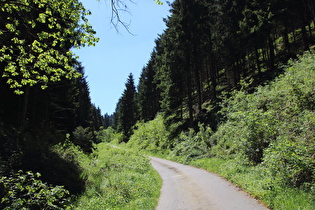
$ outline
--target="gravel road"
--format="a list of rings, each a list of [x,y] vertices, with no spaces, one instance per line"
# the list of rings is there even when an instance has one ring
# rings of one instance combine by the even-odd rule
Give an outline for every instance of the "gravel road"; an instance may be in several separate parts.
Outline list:
[[[153,166],[159,173],[163,181],[160,198],[156,210],[238,210],[266,210],[267,208],[260,204],[254,199],[244,192],[227,181],[214,174],[201,169],[158,158],[151,157],[151,162]]]

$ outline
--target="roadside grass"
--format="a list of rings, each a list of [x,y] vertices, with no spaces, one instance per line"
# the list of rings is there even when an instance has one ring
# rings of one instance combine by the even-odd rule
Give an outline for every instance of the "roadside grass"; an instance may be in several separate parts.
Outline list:
[[[225,160],[221,158],[217,158],[216,157],[195,159],[188,162],[185,156],[176,156],[159,153],[147,152],[141,149],[141,153],[174,161],[204,169],[210,172],[217,174],[231,182],[255,198],[259,200],[270,209],[281,210],[311,210],[315,209],[315,197],[312,192],[308,192],[295,188],[291,188],[284,184],[279,180],[275,179],[264,166],[248,166],[236,160]]]
[[[296,188],[291,188],[282,184],[280,181],[275,179],[264,166],[248,166],[234,160],[225,160],[217,158],[202,158],[204,159],[193,160],[188,164],[216,173],[230,181],[261,201],[267,206],[272,209],[287,210],[310,210],[315,209],[315,196],[310,192],[306,192]]]
[[[160,192],[161,184],[161,180],[158,174],[151,165],[148,157],[142,155],[130,150],[115,148],[110,146],[105,143],[101,143],[97,145],[97,149],[90,155],[81,155],[80,159],[80,163],[84,170],[83,175],[86,180],[86,190],[84,194],[79,197],[73,207],[78,210],[93,209],[154,209],[157,204]]]

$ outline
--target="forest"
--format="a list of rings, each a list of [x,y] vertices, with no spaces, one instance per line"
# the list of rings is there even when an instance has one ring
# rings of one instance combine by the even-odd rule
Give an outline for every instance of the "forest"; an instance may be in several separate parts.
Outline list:
[[[117,141],[137,150],[143,150],[152,154],[215,171],[246,189],[265,202],[268,207],[278,209],[299,209],[296,190],[301,190],[300,194],[309,193],[301,209],[310,209],[314,208],[315,167],[315,116],[314,107],[315,103],[314,46],[315,31],[314,1],[236,1],[176,0],[171,5],[171,15],[164,20],[167,28],[156,40],[150,59],[143,69],[136,88],[132,74],[128,76],[125,89],[118,103],[114,117],[114,129],[123,135]],[[286,197],[286,205],[276,200]]]
[[[64,143],[68,141],[78,146],[86,153],[90,153],[93,148],[93,143],[97,141],[95,133],[108,122],[107,116],[102,116],[100,108],[91,103],[88,84],[84,75],[84,68],[70,49],[96,44],[97,40],[95,33],[87,19],[89,13],[78,0],[63,1],[47,0],[49,1],[23,0],[19,1],[1,0],[0,5],[0,88],[0,177],[15,177],[16,172],[21,175],[17,177],[30,176],[40,172],[42,182],[63,186],[73,194],[81,193],[84,189],[84,180],[80,178],[81,169],[71,161],[61,157],[58,153],[52,150],[53,145]],[[0,197],[4,197],[3,180],[1,180],[0,189]],[[3,209],[7,204],[2,198],[0,208]],[[20,171],[30,171],[32,175],[20,174]]]
[[[105,208],[125,208],[144,204],[149,210],[154,207],[156,201],[140,198],[145,196],[158,198],[158,193],[149,186],[161,187],[157,175],[150,167],[146,158],[136,158],[137,152],[123,151],[107,146],[104,142],[119,145],[130,150],[141,151],[201,167],[218,173],[242,187],[274,209],[287,209],[277,202],[285,195],[292,198],[305,195],[302,205],[307,209],[314,207],[315,179],[315,67],[315,3],[311,0],[275,0],[259,1],[255,0],[241,1],[176,0],[169,4],[171,15],[164,19],[167,29],[157,37],[150,59],[144,66],[137,85],[132,74],[128,75],[124,90],[112,115],[102,115],[100,108],[91,103],[88,83],[84,74],[84,67],[70,49],[96,45],[98,40],[92,27],[88,22],[89,11],[77,0],[62,1],[50,0],[43,1],[33,0],[1,0],[0,5],[0,123],[0,208],[56,209],[70,208],[81,209],[88,206],[101,206]],[[118,180],[116,173],[123,172],[124,181]],[[293,199],[287,206],[300,204]],[[243,183],[238,177],[248,177]],[[142,192],[135,188],[141,186]],[[130,177],[136,177],[137,183]]]
[[[295,59],[297,55],[310,48],[314,42],[314,3],[310,1],[302,1],[303,3],[295,1],[252,1],[238,2],[232,1],[173,1],[171,12],[171,16],[165,20],[167,28],[156,40],[156,45],[151,54],[151,58],[143,69],[137,89],[129,76],[123,96],[117,105],[116,116],[116,126],[119,131],[124,131],[126,138],[130,136],[127,130],[133,126],[128,125],[122,130],[124,114],[122,101],[126,98],[126,103],[134,102],[138,107],[134,109],[133,116],[126,116],[126,119],[132,119],[130,123],[134,125],[137,120],[144,121],[152,120],[160,112],[164,113],[166,125],[174,136],[178,135],[180,131],[198,127],[198,123],[205,123],[215,130],[220,122],[225,120],[219,114],[219,104],[222,100],[222,96],[227,94],[236,89],[240,89],[242,82],[251,83],[248,89],[252,89],[274,78],[283,72],[283,67],[290,58]]]

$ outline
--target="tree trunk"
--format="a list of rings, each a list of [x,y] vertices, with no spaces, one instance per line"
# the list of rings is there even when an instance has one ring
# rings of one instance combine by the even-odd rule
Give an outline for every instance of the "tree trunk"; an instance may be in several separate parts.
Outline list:
[[[290,55],[291,54],[291,50],[288,34],[288,30],[286,22],[284,25],[285,26],[284,28],[283,35],[285,48],[288,54]]]
[[[211,82],[211,92],[212,96],[211,97],[212,99],[216,99],[217,96],[216,95],[217,78],[217,72],[215,64],[215,60],[213,54],[213,52],[211,52],[211,59],[210,57],[211,63],[211,72],[210,76]]]
[[[27,115],[29,100],[30,87],[28,86],[27,86],[24,93],[23,103],[22,108],[20,120],[20,129],[22,133],[26,130],[25,129],[27,121]]]
[[[185,68],[186,80],[186,86],[187,84],[186,91],[188,92],[186,92],[188,100],[188,104],[187,102],[189,113],[189,124],[192,129],[193,127],[193,104],[192,93],[192,89],[191,68],[191,61],[189,53],[188,54],[186,50],[186,54],[185,58],[187,63],[186,64],[184,68]],[[187,47],[186,49],[188,49]]]
[[[202,100],[202,82],[200,76],[200,71],[201,67],[200,63],[200,53],[195,50],[192,56],[194,57],[193,62],[191,65],[193,69],[195,80],[197,92],[198,106],[198,112],[202,111],[201,110]]]
[[[259,57],[259,53],[256,45],[255,48],[255,52],[256,62],[257,68],[259,75],[261,73],[261,69]]]
[[[307,34],[307,32],[304,25],[303,24],[301,28],[302,30],[302,35],[304,46],[304,50],[309,50],[309,44]]]
[[[269,68],[272,72],[275,68],[275,60],[274,43],[272,38],[271,37],[270,35],[268,38],[269,52],[270,56],[269,54]]]

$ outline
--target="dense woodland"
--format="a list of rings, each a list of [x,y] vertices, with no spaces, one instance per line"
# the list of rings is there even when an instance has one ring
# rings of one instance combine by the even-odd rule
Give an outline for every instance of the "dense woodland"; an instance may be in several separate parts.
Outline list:
[[[118,131],[123,131],[127,138],[130,137],[131,125],[135,125],[136,119],[142,121],[152,120],[160,112],[164,112],[165,122],[173,137],[177,136],[181,131],[190,128],[198,129],[198,123],[206,123],[215,131],[220,122],[225,121],[219,113],[219,105],[223,95],[229,94],[232,90],[241,88],[240,82],[251,82],[249,89],[264,83],[282,73],[282,66],[291,58],[296,58],[297,54],[310,49],[315,40],[314,33],[315,4],[312,0],[294,1],[282,1],[278,0],[262,1],[236,1],[232,0],[222,1],[193,0],[189,1],[177,0],[171,4],[171,14],[165,21],[167,28],[156,40],[156,45],[147,64],[143,67],[136,94],[130,76],[127,82],[125,92],[117,105],[116,116],[116,124]],[[137,109],[132,113],[126,111],[130,116],[125,118],[121,117],[125,111],[124,107],[132,107],[137,105]],[[129,124],[124,130],[120,125],[128,122]],[[123,99],[130,96],[128,101]]]
[[[137,87],[132,74],[128,76],[125,89],[118,102],[115,114],[102,116],[100,108],[91,103],[88,84],[82,66],[70,49],[96,44],[95,33],[87,20],[89,13],[78,0],[61,1],[51,0],[44,1],[30,0],[1,0],[0,6],[0,176],[13,177],[6,184],[1,178],[0,191],[1,197],[10,191],[10,181],[24,182],[26,176],[32,181],[36,175],[29,173],[24,175],[18,170],[39,172],[42,180],[53,185],[62,185],[73,194],[84,192],[87,182],[83,176],[76,155],[61,155],[60,151],[69,151],[70,145],[75,145],[86,154],[93,152],[93,144],[101,141],[102,128],[112,126],[121,136],[119,141],[131,144],[146,145],[148,138],[139,143],[139,139],[151,132],[150,141],[160,151],[171,151],[175,156],[183,154],[187,160],[196,157],[214,157],[226,159],[239,159],[251,166],[264,164],[274,176],[282,177],[286,184],[314,192],[314,99],[314,84],[306,79],[314,77],[310,66],[295,66],[303,75],[296,74],[296,84],[287,75],[280,86],[274,85],[267,86],[267,82],[276,78],[284,72],[290,59],[296,59],[306,51],[313,51],[315,39],[315,3],[311,0],[269,0],[265,1],[207,0],[175,0],[171,5],[171,15],[164,20],[167,28],[156,40],[150,59],[143,68]],[[292,92],[269,92],[265,89],[255,92],[260,85],[273,90],[284,88]],[[13,195],[0,202],[0,209],[16,199]],[[283,165],[276,165],[279,160]]]
[[[1,0],[0,5],[0,101],[0,176],[9,175],[19,170],[40,172],[43,180],[55,185],[63,185],[73,193],[83,192],[84,188],[84,182],[80,177],[80,169],[68,160],[63,159],[51,150],[52,146],[67,140],[79,146],[86,152],[92,152],[92,143],[96,141],[95,131],[99,130],[101,126],[108,126],[110,122],[107,116],[102,116],[100,108],[91,103],[88,84],[84,75],[84,69],[70,49],[96,44],[97,40],[94,36],[95,33],[85,17],[89,14],[78,0],[64,1],[40,1],[26,0],[21,1]]]
[[[315,7],[314,1],[237,1],[175,0],[171,5],[171,14],[165,21],[167,28],[156,40],[156,45],[147,64],[143,68],[136,91],[132,77],[129,76],[124,93],[119,101],[115,115],[115,123],[117,131],[123,133],[122,141],[131,147],[178,158],[187,163],[202,158],[216,158],[233,161],[234,165],[229,167],[236,171],[247,171],[250,167],[267,179],[262,182],[269,191],[260,197],[277,192],[272,190],[280,186],[293,187],[314,193],[315,158],[314,133],[315,120],[314,101],[314,69]],[[124,107],[128,107],[128,117],[124,118]],[[270,177],[274,183],[270,184],[266,177]],[[301,57],[303,53],[312,55]],[[135,110],[131,114],[130,106]],[[270,200],[270,206],[275,204]],[[245,170],[238,166],[244,166]],[[298,62],[293,64],[292,60]]]

